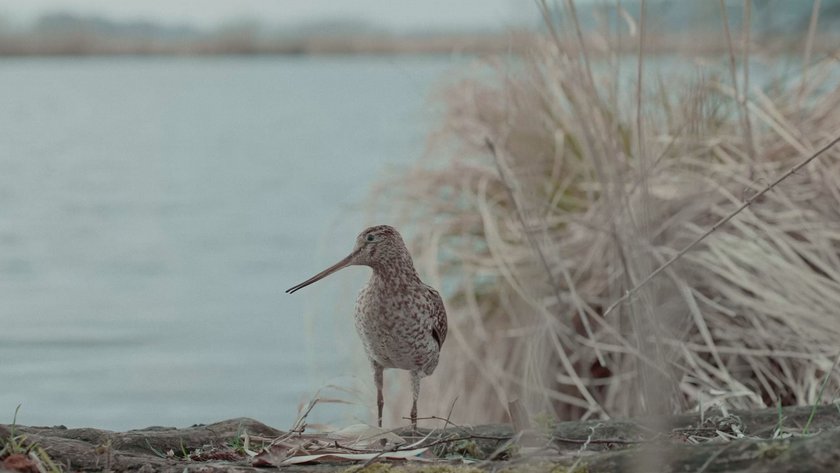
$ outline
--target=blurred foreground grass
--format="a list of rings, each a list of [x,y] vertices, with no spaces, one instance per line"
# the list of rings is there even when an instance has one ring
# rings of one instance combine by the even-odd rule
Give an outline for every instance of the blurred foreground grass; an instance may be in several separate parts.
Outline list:
[[[690,54],[672,58],[674,66],[652,73],[646,48],[644,20],[605,32],[609,44],[635,44],[638,56],[630,67],[614,48],[595,60],[577,24],[570,1],[561,24],[545,9],[548,34],[534,40],[522,60],[485,62],[481,73],[449,85],[443,93],[446,120],[430,140],[428,156],[418,168],[377,188],[378,210],[414,234],[414,258],[432,285],[445,287],[451,334],[437,371],[422,387],[437,402],[420,407],[424,412],[446,417],[454,402],[454,422],[506,421],[508,401],[523,398],[532,416],[584,419],[703,409],[713,404],[742,409],[816,403],[822,382],[827,379],[824,398],[831,399],[840,387],[833,366],[840,332],[840,149],[834,148],[780,184],[710,236],[611,313],[604,310],[673,255],[781,174],[840,133],[840,69],[836,56],[813,53],[816,20],[804,33],[796,74],[777,75],[758,84],[750,75],[751,60],[767,52],[750,38],[749,28],[721,28],[714,40],[724,39],[728,51],[717,68],[683,67],[693,63]]]

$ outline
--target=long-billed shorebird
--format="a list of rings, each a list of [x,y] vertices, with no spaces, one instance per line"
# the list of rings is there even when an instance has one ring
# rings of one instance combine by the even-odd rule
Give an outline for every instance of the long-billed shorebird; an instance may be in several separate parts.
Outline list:
[[[375,385],[377,390],[378,426],[382,427],[383,395],[383,371],[389,367],[411,371],[413,402],[411,413],[412,426],[416,429],[418,402],[421,378],[432,374],[437,365],[441,348],[447,333],[447,320],[444,305],[438,292],[421,281],[414,267],[412,258],[400,234],[391,226],[381,225],[368,228],[358,235],[353,249],[349,255],[334,265],[286,291],[292,293],[348,266],[355,265],[370,266],[373,271],[367,284],[360,292],[355,305],[355,325],[373,368]]]

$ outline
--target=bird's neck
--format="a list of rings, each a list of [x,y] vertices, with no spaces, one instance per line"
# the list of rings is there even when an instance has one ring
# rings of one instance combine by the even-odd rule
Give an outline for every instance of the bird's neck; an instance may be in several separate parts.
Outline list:
[[[421,282],[419,276],[414,267],[411,257],[406,255],[401,257],[379,261],[375,264],[369,265],[373,270],[371,278],[371,282],[378,285],[383,285],[387,287],[396,287],[402,284],[415,284]]]

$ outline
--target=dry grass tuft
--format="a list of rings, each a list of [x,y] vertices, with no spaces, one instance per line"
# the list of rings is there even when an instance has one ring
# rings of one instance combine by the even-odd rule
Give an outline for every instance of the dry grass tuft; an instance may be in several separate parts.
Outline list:
[[[446,121],[431,141],[429,156],[446,156],[381,187],[389,208],[413,234],[416,262],[431,284],[445,288],[451,330],[437,373],[424,382],[425,414],[445,415],[451,401],[458,397],[453,422],[507,421],[505,407],[514,397],[526,400],[531,413],[570,419],[676,411],[719,403],[736,409],[814,403],[837,354],[840,329],[840,150],[836,147],[781,183],[703,241],[606,317],[605,309],[663,263],[795,163],[807,157],[840,132],[840,96],[836,59],[827,58],[803,69],[798,77],[766,81],[762,88],[751,84],[740,57],[750,38],[732,46],[732,67],[684,78],[688,59],[671,59],[664,72],[654,73],[643,51],[633,60],[614,53],[591,63],[573,15],[566,15],[562,30],[555,26],[520,60],[490,64],[490,70],[450,86],[444,93]],[[633,27],[638,37],[624,31],[622,40],[643,44],[644,28]],[[840,378],[830,378],[825,393],[840,389]]]

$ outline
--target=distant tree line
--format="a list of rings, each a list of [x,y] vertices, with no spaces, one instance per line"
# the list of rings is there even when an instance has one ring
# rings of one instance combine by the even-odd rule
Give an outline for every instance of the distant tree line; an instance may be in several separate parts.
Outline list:
[[[145,20],[122,21],[62,12],[44,14],[32,23],[22,27],[0,17],[0,55],[167,54],[255,54],[452,53],[516,52],[518,47],[525,47],[520,37],[503,30],[446,31],[436,30],[393,32],[373,24],[354,20],[334,19],[294,25],[273,25],[250,19],[236,19],[215,28],[201,28],[187,24],[168,24]],[[648,0],[646,22],[651,52],[668,52],[676,48],[688,48],[703,52],[716,53],[724,47],[720,35],[722,16],[719,1]],[[810,1],[776,0],[752,0],[751,35],[755,41],[778,43],[778,50],[790,49],[808,29],[814,3]],[[628,21],[638,21],[641,0],[622,0],[618,2],[593,2],[577,4],[578,22],[585,31],[614,31],[618,28],[627,28]],[[834,40],[818,42],[816,48],[831,49],[840,31],[840,0],[822,0],[819,12],[819,31]],[[732,28],[740,28],[744,15],[743,0],[725,0],[726,14]],[[544,30],[543,20],[535,9],[533,22],[518,27],[531,32]],[[568,20],[560,2],[556,2],[552,14],[561,26]],[[615,4],[620,4],[623,13],[616,13]]]

